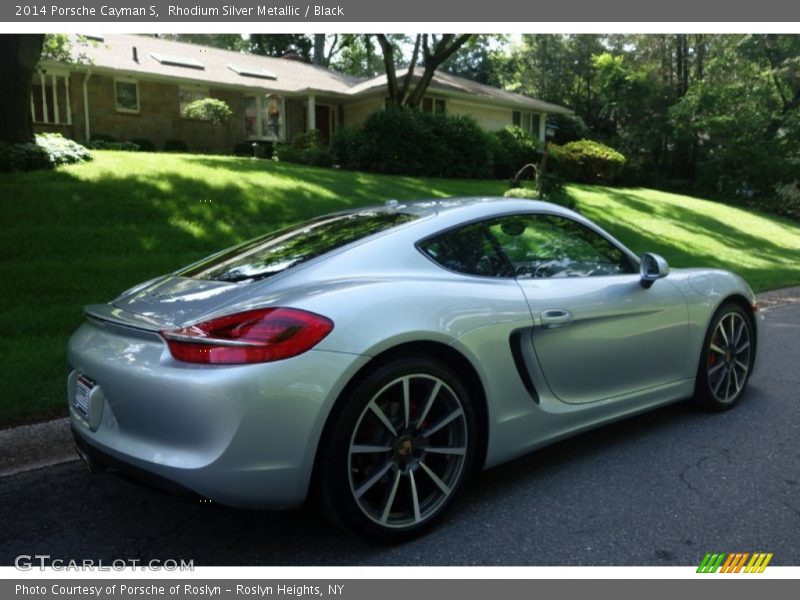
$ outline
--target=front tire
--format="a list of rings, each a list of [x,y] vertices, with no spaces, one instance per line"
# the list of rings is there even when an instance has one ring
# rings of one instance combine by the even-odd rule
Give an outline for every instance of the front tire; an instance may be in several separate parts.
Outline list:
[[[743,395],[751,374],[755,356],[755,340],[752,322],[742,307],[735,303],[726,303],[716,312],[710,324],[705,340],[698,370],[695,397],[696,401],[703,406],[715,410],[727,410],[736,404]]]
[[[356,386],[333,417],[322,443],[318,465],[319,481],[323,508],[334,521],[360,536],[383,543],[402,541],[425,532],[437,522],[460,491],[473,463],[476,443],[473,406],[469,391],[451,369],[436,359],[425,357],[395,359],[373,371]]]

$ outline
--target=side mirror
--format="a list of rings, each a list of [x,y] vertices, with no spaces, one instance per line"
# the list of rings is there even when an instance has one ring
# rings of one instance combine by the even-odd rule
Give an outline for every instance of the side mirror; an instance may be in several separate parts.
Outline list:
[[[640,263],[640,279],[642,287],[647,288],[651,287],[654,282],[658,279],[666,277],[669,273],[669,266],[666,260],[660,255],[652,253],[646,253],[641,256]]]

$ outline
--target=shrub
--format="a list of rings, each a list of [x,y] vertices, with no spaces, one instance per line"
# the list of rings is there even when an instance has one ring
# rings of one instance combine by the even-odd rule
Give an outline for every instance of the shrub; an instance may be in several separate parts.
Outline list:
[[[545,183],[544,196],[542,200],[560,205],[575,211],[576,205],[575,200],[571,197],[563,192],[563,185],[554,186],[551,190],[547,191],[547,183]],[[525,187],[516,187],[508,190],[504,193],[504,197],[510,198],[529,199],[540,199],[536,189]]]
[[[539,163],[538,143],[531,134],[517,126],[511,125],[501,130],[488,134],[489,144],[493,154],[492,159],[492,170],[495,178],[511,179],[526,163]]]
[[[45,133],[36,136],[36,143],[47,152],[50,162],[55,166],[77,163],[92,160],[91,154],[87,148],[70,139],[64,137],[58,133]]]
[[[614,149],[595,141],[584,139],[580,141],[570,142],[562,146],[551,144],[550,151],[553,171],[568,181],[584,183],[611,183],[619,176],[626,161],[625,157]]]
[[[87,147],[97,150],[126,151],[132,152],[140,150],[140,147],[135,143],[131,141],[107,141],[100,139],[92,138],[92,140],[87,143]]]
[[[164,142],[164,152],[177,152],[182,153],[188,152],[188,144],[184,141],[180,139],[170,139]]]
[[[554,142],[562,145],[574,141],[585,139],[589,134],[589,128],[581,117],[577,115],[571,114],[566,115],[562,114],[553,114],[548,117],[548,121],[552,122],[555,126]]]
[[[138,146],[139,151],[146,152],[156,152],[156,144],[152,140],[145,138],[134,138],[129,141]]]
[[[474,178],[491,176],[491,153],[487,137],[474,120],[468,117],[425,113],[420,110],[391,108],[370,114],[360,127],[341,130],[335,135],[332,146],[336,162],[345,168],[382,173],[421,176]]]
[[[37,144],[33,142],[12,144],[0,141],[0,172],[28,171],[53,168],[55,164],[50,161],[50,156],[46,150]]]
[[[189,103],[184,110],[184,116],[191,119],[208,120],[215,124],[225,124],[231,117],[233,112],[229,105],[224,101],[216,98],[202,98]]]
[[[0,171],[5,172],[51,169],[57,166],[76,163],[91,160],[91,153],[83,146],[56,133],[37,134],[34,142],[11,144],[0,141]]]
[[[330,166],[333,160],[330,148],[319,130],[314,129],[308,132],[296,134],[290,143],[279,142],[275,144],[273,155],[274,160],[314,166]]]
[[[776,186],[776,192],[780,203],[777,208],[780,213],[797,219],[800,218],[800,180],[796,180],[792,182]]]
[[[94,141],[103,142],[115,142],[118,140],[113,136],[108,134],[100,133],[98,134],[93,134],[90,139],[90,142],[96,142]]]
[[[539,196],[537,190],[531,188],[523,187],[518,187],[514,188],[510,188],[502,195],[507,198],[530,199],[539,199]]]
[[[331,149],[333,164],[341,166],[346,166],[350,168],[358,168],[357,165],[362,165],[361,153],[362,145],[362,133],[360,128],[352,127],[339,129],[334,135],[331,142]]]

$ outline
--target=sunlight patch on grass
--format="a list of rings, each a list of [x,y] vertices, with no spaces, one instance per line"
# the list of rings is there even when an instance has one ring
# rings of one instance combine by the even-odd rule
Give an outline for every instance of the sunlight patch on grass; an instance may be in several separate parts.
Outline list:
[[[107,301],[134,284],[171,271],[238,242],[328,212],[378,204],[392,198],[402,201],[436,197],[501,196],[507,187],[507,181],[449,180],[357,173],[234,157],[96,151],[94,161],[47,172],[0,174],[0,216],[4,227],[0,242],[0,278],[5,284],[0,300],[0,372],[27,374],[8,381],[0,400],[0,426],[65,413],[63,394],[66,339],[82,320],[82,305]],[[637,252],[654,251],[664,255],[673,266],[715,266],[740,272],[756,290],[800,284],[800,227],[796,223],[700,199],[641,188],[624,189],[569,185],[566,192],[577,199],[579,209]]]

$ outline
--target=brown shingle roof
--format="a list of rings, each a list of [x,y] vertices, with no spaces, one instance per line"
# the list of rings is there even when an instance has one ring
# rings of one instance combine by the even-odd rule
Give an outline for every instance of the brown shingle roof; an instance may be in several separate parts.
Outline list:
[[[353,85],[360,83],[362,79],[335,72],[325,68],[299,61],[268,57],[137,35],[109,34],[104,36],[104,41],[86,45],[73,44],[73,54],[83,53],[94,68],[125,72],[132,75],[145,74],[195,81],[199,84],[221,84],[290,93],[294,92],[313,91],[337,94],[347,94]],[[276,79],[269,79],[240,75],[228,66],[257,70],[264,69],[274,75]],[[172,59],[182,58],[202,62],[203,68],[179,66],[158,61],[153,55]],[[133,59],[133,47],[137,50],[138,62]]]
[[[314,92],[345,96],[362,96],[382,91],[386,86],[386,76],[382,75],[366,80],[296,60],[268,57],[139,35],[108,34],[103,41],[86,45],[74,43],[72,51],[76,56],[83,54],[95,70],[108,70],[133,76],[149,75],[186,80],[208,85],[226,85],[273,92],[294,93]],[[454,93],[491,104],[552,113],[570,113],[568,109],[523,95],[503,90],[443,72],[436,72],[430,86],[430,90]],[[243,71],[263,72],[270,77],[243,75]],[[420,77],[422,70],[419,66],[415,71],[415,77]],[[185,67],[174,63],[182,60],[186,62]],[[400,70],[397,77],[402,77],[406,71]],[[134,47],[138,61],[134,60]]]
[[[440,91],[451,92],[470,96],[475,99],[483,99],[492,103],[538,111],[567,114],[572,113],[569,109],[555,104],[549,103],[520,94],[507,91],[450,74],[436,71],[428,89],[432,91]],[[350,90],[350,95],[364,95],[386,87],[387,83],[385,74],[354,85]],[[417,67],[414,71],[414,79],[418,79],[423,73],[423,67]],[[397,72],[398,79],[404,77],[408,70],[404,69]]]

